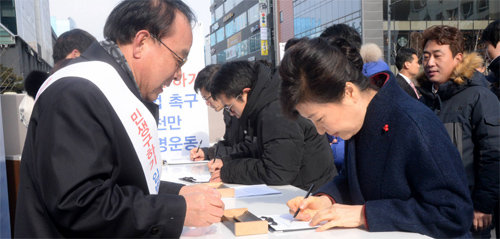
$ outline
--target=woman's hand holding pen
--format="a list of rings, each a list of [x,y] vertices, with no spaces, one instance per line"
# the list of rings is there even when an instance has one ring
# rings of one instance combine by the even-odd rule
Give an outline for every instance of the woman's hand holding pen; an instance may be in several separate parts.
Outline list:
[[[328,197],[324,196],[311,196],[305,199],[301,195],[300,197],[296,197],[288,201],[287,204],[290,210],[289,210],[292,215],[300,208],[300,212],[296,217],[297,220],[307,221],[311,220],[316,213],[321,210],[329,207],[333,204]]]
[[[211,177],[210,182],[221,182],[220,175],[220,171],[223,166],[223,161],[220,159],[212,159],[214,160],[210,160],[207,165],[210,173],[211,173]]]
[[[193,161],[200,161],[205,159],[205,155],[203,150],[198,150],[198,148],[194,148],[190,150],[190,159]]]

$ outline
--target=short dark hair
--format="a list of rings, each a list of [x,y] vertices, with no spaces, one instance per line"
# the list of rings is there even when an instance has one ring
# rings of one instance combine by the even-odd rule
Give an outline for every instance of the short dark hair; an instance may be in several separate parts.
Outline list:
[[[45,81],[48,77],[49,75],[47,72],[35,70],[31,71],[25,79],[24,82],[24,87],[28,95],[34,98],[35,98],[38,91],[41,86]]]
[[[231,62],[228,62],[222,65],[219,71],[218,71],[213,79],[210,91],[214,100],[222,94],[226,95],[226,97],[236,97],[242,93],[243,88],[252,88],[256,81],[257,73],[257,66],[268,67],[261,63],[256,62],[240,61],[235,61]]]
[[[464,40],[463,36],[461,32],[458,28],[450,26],[444,25],[437,25],[427,28],[423,33],[422,50],[424,49],[427,42],[432,40],[436,41],[440,45],[449,45],[453,58],[456,54],[464,52]]]
[[[137,32],[141,30],[147,30],[151,34],[157,38],[160,39],[169,34],[175,17],[176,9],[186,16],[189,22],[195,21],[195,16],[190,8],[185,3],[180,0],[125,0],[116,6],[108,17],[104,29],[104,37],[116,43],[125,44],[131,43]]]
[[[284,49],[285,51],[295,44],[301,40],[300,38],[292,38],[288,40],[285,45]]]
[[[346,24],[340,23],[342,24],[335,24],[327,28],[321,33],[320,37],[327,38],[343,38],[345,39],[353,45],[359,50],[361,46],[362,41],[359,32],[355,29],[351,27]]]
[[[355,48],[357,47],[346,40],[347,39],[341,38],[325,38],[329,44],[338,48],[339,48],[353,66],[360,71],[362,71],[364,62],[363,61],[362,57],[359,52],[359,49]]]
[[[412,62],[413,60],[413,55],[417,55],[418,58],[418,56],[417,52],[415,49],[403,47],[398,52],[395,60],[395,64],[398,70],[400,71],[403,67],[405,62]]]
[[[483,33],[482,31],[481,41],[483,42],[487,42],[491,43],[495,48],[500,38],[500,20],[496,20],[492,22],[484,29]]]
[[[79,29],[72,29],[72,30],[65,32],[58,37],[53,47],[53,59],[55,64],[60,61],[66,58],[67,55],[71,53],[75,48],[82,53],[94,42],[96,41],[96,38],[87,32],[83,30]]]
[[[280,97],[282,106],[284,113],[290,117],[295,118],[298,114],[296,110],[297,104],[304,102],[313,102],[320,103],[339,102],[344,96],[345,86],[348,81],[356,85],[362,90],[373,87],[368,79],[363,75],[359,69],[355,69],[354,65],[349,63],[348,59],[337,46],[328,43],[328,41],[320,37],[308,40],[301,41],[295,45],[290,50],[286,52],[279,69],[279,72],[282,79]]]
[[[194,83],[194,89],[197,94],[200,89],[206,89],[204,90],[209,91],[211,86],[212,80],[215,75],[221,67],[221,65],[217,64],[211,64],[213,65],[209,65],[204,68],[198,73]]]

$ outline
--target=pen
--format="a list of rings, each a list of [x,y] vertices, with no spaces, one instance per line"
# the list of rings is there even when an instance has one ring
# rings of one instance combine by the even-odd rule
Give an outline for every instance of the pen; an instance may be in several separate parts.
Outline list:
[[[199,142],[196,152],[197,154],[199,150],[202,142],[202,138]]]
[[[310,188],[308,190],[304,199],[307,199],[311,193],[314,186],[314,184],[311,184]],[[293,218],[297,218],[296,217],[300,211],[300,206],[295,213],[294,212]]]
[[[217,144],[215,144],[215,152],[214,157],[212,163],[215,163],[216,157],[218,152],[218,148],[219,148]]]

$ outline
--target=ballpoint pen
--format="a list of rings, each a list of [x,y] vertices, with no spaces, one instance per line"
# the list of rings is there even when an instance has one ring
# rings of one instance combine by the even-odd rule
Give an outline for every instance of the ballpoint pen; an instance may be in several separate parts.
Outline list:
[[[202,140],[200,140],[197,148],[196,152],[197,154],[199,150],[202,142]]]
[[[314,186],[314,184],[311,184],[310,188],[308,190],[304,199],[304,200],[308,198],[310,195]],[[292,220],[293,222],[293,218],[294,220],[300,211],[300,206],[294,214]]]

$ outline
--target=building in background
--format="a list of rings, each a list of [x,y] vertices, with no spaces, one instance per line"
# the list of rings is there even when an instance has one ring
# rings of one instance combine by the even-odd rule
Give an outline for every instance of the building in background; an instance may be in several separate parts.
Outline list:
[[[274,9],[276,36],[275,45],[281,47],[276,52],[276,59],[281,59],[284,45],[289,38],[296,37],[315,37],[320,35],[322,31],[332,24],[345,23],[357,29],[361,34],[363,43],[371,42],[380,46],[384,51],[386,61],[390,60],[386,56],[391,55],[390,62],[393,64],[395,54],[400,47],[411,47],[418,50],[421,31],[433,25],[449,25],[457,27],[463,31],[466,39],[466,50],[478,50],[480,31],[490,22],[500,18],[500,1],[496,0],[363,0],[280,0],[274,2]]]
[[[500,1],[496,0],[448,0],[444,1],[436,0],[420,0],[416,1],[402,0],[383,0],[383,17],[384,23],[383,27],[384,31],[383,36],[387,61],[387,52],[390,52],[391,58],[391,62],[393,65],[395,55],[398,49],[402,47],[410,47],[418,50],[421,43],[421,32],[428,27],[435,25],[450,25],[458,28],[463,32],[465,40],[465,49],[468,51],[481,51],[479,46],[481,33],[488,23],[500,18]]]
[[[210,9],[211,15],[211,21],[209,39],[209,48],[210,60],[205,64],[223,63],[228,61],[243,60],[255,61],[258,60],[266,60],[270,62],[274,62],[274,45],[272,39],[273,28],[272,5],[271,0],[211,0],[211,5]]]
[[[52,46],[55,39],[50,23],[49,3],[48,0],[0,0],[0,63],[4,67],[12,68],[14,74],[23,78],[27,76],[32,70],[38,70],[49,71],[53,64],[52,53]]]
[[[76,28],[76,25],[74,20],[70,17],[63,19],[59,19],[54,16],[51,16],[50,18],[50,22],[53,29],[56,35],[59,36],[63,33],[71,30]]]

